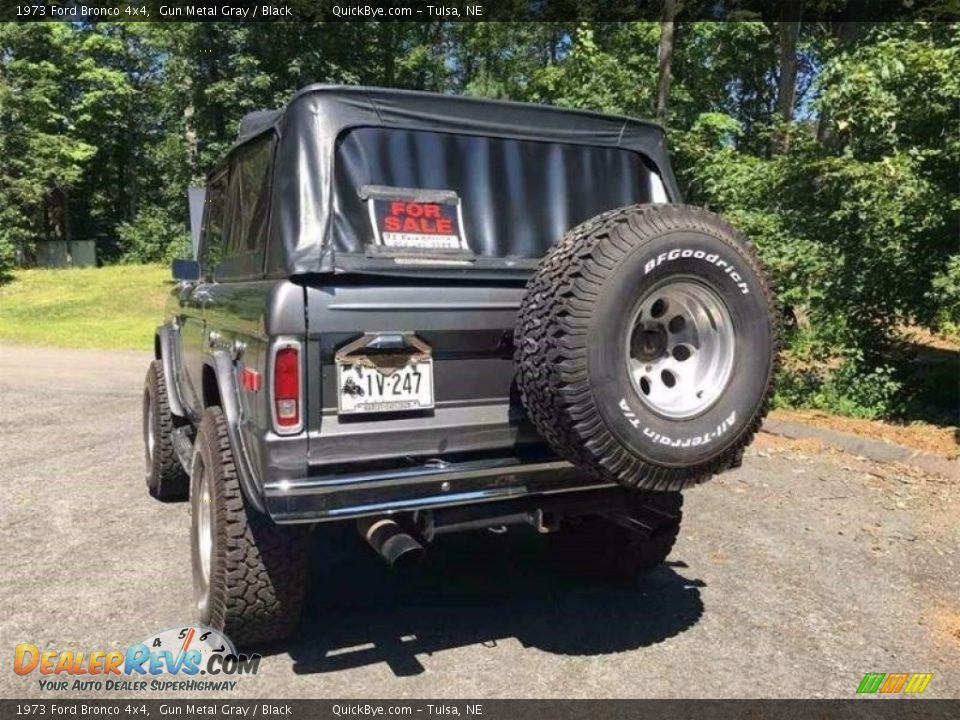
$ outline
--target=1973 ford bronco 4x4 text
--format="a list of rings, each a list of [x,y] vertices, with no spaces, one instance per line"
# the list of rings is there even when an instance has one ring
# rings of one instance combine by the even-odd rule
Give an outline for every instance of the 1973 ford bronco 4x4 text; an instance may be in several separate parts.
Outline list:
[[[174,262],[175,286],[145,382],[143,419],[148,489],[157,500],[190,500],[194,586],[200,620],[246,645],[284,637],[295,628],[308,581],[311,526],[348,520],[391,565],[410,562],[443,533],[528,524],[545,533],[570,560],[603,574],[634,574],[665,559],[679,530],[683,489],[737,465],[766,412],[777,353],[777,325],[771,289],[752,246],[726,222],[710,212],[682,205],[659,126],[626,118],[540,106],[379,89],[311,85],[294,96],[284,110],[249,114],[232,149],[208,177],[195,259]]]

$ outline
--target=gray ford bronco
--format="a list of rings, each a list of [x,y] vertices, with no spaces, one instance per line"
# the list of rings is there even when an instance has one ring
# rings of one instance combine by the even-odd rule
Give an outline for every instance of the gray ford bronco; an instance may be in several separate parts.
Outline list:
[[[235,145],[208,177],[194,259],[174,262],[175,286],[145,383],[143,417],[147,486],[155,499],[190,501],[193,576],[199,619],[246,646],[284,637],[295,628],[308,582],[312,527],[321,522],[349,521],[392,566],[413,562],[442,534],[526,524],[545,534],[572,563],[602,575],[633,575],[664,560],[681,525],[681,490],[737,465],[766,413],[778,346],[773,294],[752,245],[727,223],[710,212],[682,205],[660,126],[627,118],[541,106],[380,89],[310,86],[296,94],[283,110],[247,115]]]

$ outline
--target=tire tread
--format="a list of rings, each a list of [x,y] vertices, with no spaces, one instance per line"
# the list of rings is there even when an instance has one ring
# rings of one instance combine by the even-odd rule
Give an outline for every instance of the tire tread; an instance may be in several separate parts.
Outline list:
[[[211,595],[209,623],[242,647],[286,638],[296,628],[309,580],[309,528],[278,526],[265,516],[247,508],[239,481],[225,419],[219,406],[206,409],[196,442],[208,444],[205,450],[213,462],[214,528],[223,537],[215,537],[215,554],[211,571]]]
[[[178,424],[177,420],[170,410],[166,385],[164,381],[162,360],[153,360],[149,366],[145,383],[145,401],[147,394],[153,398],[153,409],[156,425],[154,458],[146,475],[146,483],[151,495],[158,500],[165,502],[181,501],[187,499],[189,492],[189,477],[177,457],[173,443],[173,433]]]

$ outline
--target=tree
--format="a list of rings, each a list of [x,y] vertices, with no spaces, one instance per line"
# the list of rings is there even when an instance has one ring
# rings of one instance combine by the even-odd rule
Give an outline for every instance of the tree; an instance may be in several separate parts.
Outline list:
[[[661,35],[658,54],[659,65],[656,101],[656,116],[663,120],[667,114],[669,91],[671,80],[671,67],[673,52],[675,21],[677,6],[676,0],[664,0],[661,25]]]
[[[3,208],[0,226],[0,242],[30,255],[37,240],[71,240],[71,194],[98,148],[83,137],[77,127],[84,117],[83,97],[89,77],[84,76],[81,66],[81,43],[77,32],[68,24],[0,24],[0,158],[0,204]]]
[[[796,47],[801,27],[800,14],[802,10],[802,0],[787,0],[781,4],[781,19],[779,25],[779,71],[777,91],[777,105],[780,122],[786,127],[793,119],[797,73],[797,62]],[[782,151],[788,141],[788,135],[782,130],[774,135],[773,151]]]

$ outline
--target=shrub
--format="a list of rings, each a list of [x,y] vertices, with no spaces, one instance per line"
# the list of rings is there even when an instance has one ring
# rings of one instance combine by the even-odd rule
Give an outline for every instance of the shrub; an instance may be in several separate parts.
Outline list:
[[[937,311],[933,318],[933,327],[943,332],[954,335],[960,334],[960,254],[956,254],[949,258],[944,269],[936,274],[932,281],[931,302],[936,303]]]
[[[0,285],[10,278],[10,272],[14,267],[15,253],[12,244],[0,235]]]
[[[118,226],[118,235],[125,262],[139,263],[168,262],[177,257],[186,257],[189,253],[190,242],[189,233],[179,228],[179,223],[171,219],[165,209],[155,206],[148,206],[140,211],[132,222],[123,223]]]
[[[898,370],[889,364],[869,365],[858,351],[850,351],[841,358],[810,363],[798,362],[796,358],[789,356],[781,369],[777,384],[777,393],[774,401],[775,407],[795,407],[822,410],[848,416],[866,419],[897,417],[904,414],[903,383],[898,377]]]

